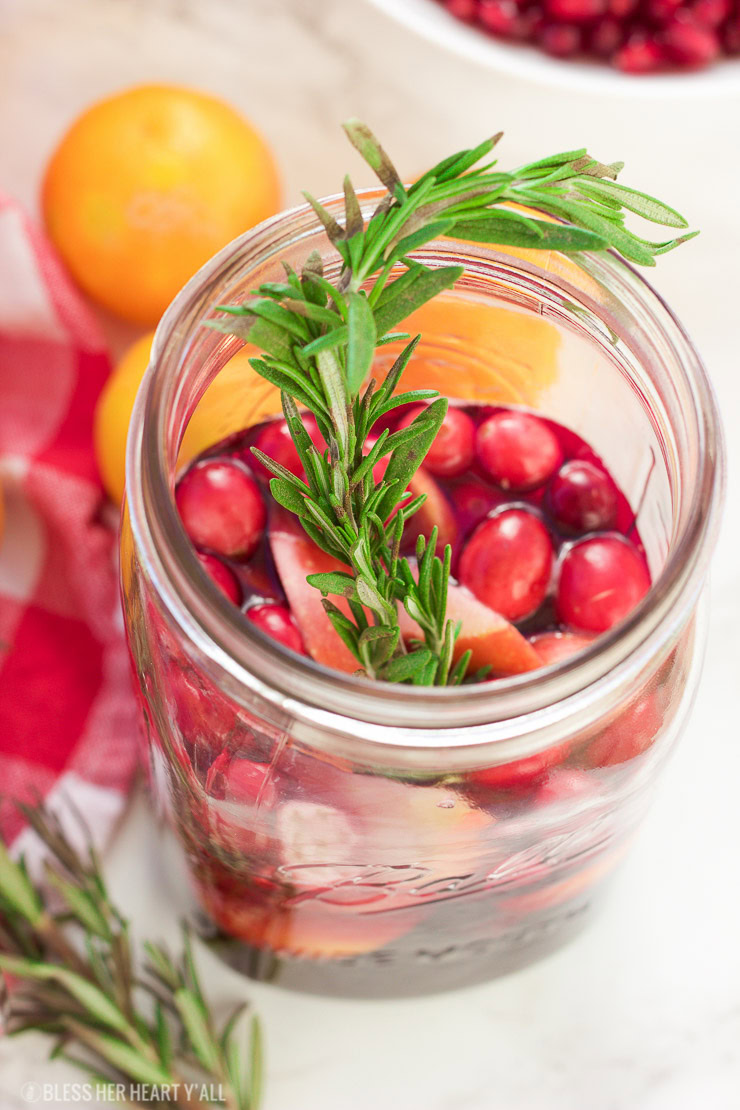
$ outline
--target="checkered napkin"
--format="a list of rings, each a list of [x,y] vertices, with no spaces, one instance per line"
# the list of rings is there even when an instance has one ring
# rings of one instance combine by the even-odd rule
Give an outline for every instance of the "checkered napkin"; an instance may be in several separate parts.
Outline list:
[[[5,500],[5,527],[0,542],[0,831],[19,848],[34,850],[34,838],[17,815],[12,799],[31,801],[42,795],[57,811],[70,801],[82,812],[98,843],[103,844],[123,806],[136,764],[136,715],[121,624],[115,565],[115,531],[100,519],[103,500],[92,450],[91,434],[94,404],[111,366],[101,334],[46,240],[14,202],[0,194],[0,478]]]

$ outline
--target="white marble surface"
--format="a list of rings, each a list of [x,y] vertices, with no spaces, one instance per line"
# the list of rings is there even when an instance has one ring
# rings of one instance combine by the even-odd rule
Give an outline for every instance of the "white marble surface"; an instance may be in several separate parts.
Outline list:
[[[704,231],[697,242],[662,261],[655,282],[691,330],[713,376],[729,432],[730,480],[727,516],[714,566],[708,661],[692,722],[604,914],[587,935],[548,961],[497,983],[443,997],[389,1004],[324,1001],[249,985],[208,959],[208,981],[215,997],[251,996],[265,1021],[268,1059],[266,1110],[737,1110],[740,1105],[740,910],[736,855],[740,832],[737,674],[740,661],[740,383],[737,334],[740,242],[738,202],[740,99],[665,102],[611,99],[531,86],[478,69],[410,36],[359,0],[0,0],[0,185],[34,204],[40,168],[63,125],[90,100],[129,83],[157,79],[195,83],[231,98],[265,130],[278,153],[291,203],[302,185],[317,193],[335,190],[347,165],[358,167],[336,127],[350,113],[369,119],[409,176],[454,148],[503,127],[508,133],[502,156],[514,162],[548,151],[586,143],[604,159],[625,158],[628,178],[684,209]],[[172,931],[175,910],[163,899],[152,858],[155,833],[143,803],[136,804],[108,858],[112,885],[142,934]],[[43,1065],[41,1044],[11,1045],[0,1042],[0,1095],[23,1106],[19,1088],[27,1080],[72,1078],[62,1065]],[[114,343],[122,332],[110,325]]]

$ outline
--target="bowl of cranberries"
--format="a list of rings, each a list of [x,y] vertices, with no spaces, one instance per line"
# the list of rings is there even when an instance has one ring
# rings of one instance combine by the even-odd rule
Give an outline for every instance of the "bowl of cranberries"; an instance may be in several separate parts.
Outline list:
[[[735,87],[740,83],[740,3],[736,0],[373,0],[377,7],[436,43],[492,68],[548,82],[592,86],[594,82],[623,91],[675,93],[695,91],[699,86],[715,89]],[[633,80],[640,77],[653,77],[652,81]],[[678,79],[693,74],[692,82]],[[704,78],[698,82],[695,75],[701,72]]]
[[[191,281],[161,323],[130,431],[121,554],[125,623],[146,729],[150,781],[181,859],[197,928],[224,960],[251,975],[299,989],[346,995],[395,996],[457,987],[521,967],[566,942],[585,924],[628,846],[687,717],[702,660],[701,589],[717,528],[722,486],[721,432],[714,398],[695,350],[668,308],[635,271],[612,256],[585,256],[578,268],[548,252],[526,257],[446,239],[423,245],[413,257],[465,267],[453,290],[415,312],[404,326],[422,337],[404,373],[403,389],[427,393],[384,409],[368,438],[405,435],[436,388],[450,403],[406,494],[420,505],[398,540],[405,559],[419,559],[433,528],[451,551],[445,611],[459,629],[454,650],[471,654],[463,684],[427,686],[369,678],[337,632],[309,576],[347,571],[275,496],[265,458],[299,483],[304,470],[276,391],[247,367],[239,388],[254,404],[254,417],[226,439],[215,427],[212,443],[195,457],[181,456],[182,433],[208,387],[241,347],[241,339],[202,326],[218,305],[246,299],[256,280],[278,282],[316,249],[328,273],[339,274],[332,249],[311,210],[299,208],[243,236]],[[331,461],[317,418],[304,407],[296,434]],[[399,635],[411,649],[421,631],[414,608],[398,613]],[[382,383],[402,340],[377,349],[372,374]],[[388,458],[379,457],[367,480],[382,487]]]

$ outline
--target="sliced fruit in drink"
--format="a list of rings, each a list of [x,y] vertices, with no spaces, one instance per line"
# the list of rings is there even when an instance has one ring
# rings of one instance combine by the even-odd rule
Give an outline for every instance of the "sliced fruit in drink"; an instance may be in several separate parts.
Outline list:
[[[536,651],[520,632],[502,616],[475,598],[466,587],[449,582],[447,616],[455,622],[461,622],[462,627],[454,647],[454,659],[458,659],[468,650],[472,651],[470,670],[474,671],[485,666],[491,667],[493,676],[508,676],[532,670],[542,665],[540,658]],[[404,639],[423,638],[420,628],[405,611],[401,609],[399,622]]]

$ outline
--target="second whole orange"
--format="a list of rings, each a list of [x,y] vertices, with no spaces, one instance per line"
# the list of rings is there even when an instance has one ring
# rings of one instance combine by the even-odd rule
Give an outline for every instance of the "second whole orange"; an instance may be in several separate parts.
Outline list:
[[[148,85],[130,89],[94,104],[72,124],[49,161],[42,187],[42,208],[47,231],[79,285],[99,304],[130,321],[148,325],[155,324],[168,304],[196,270],[229,241],[277,211],[280,206],[280,188],[274,156],[254,127],[231,106],[211,95],[178,86]]]

